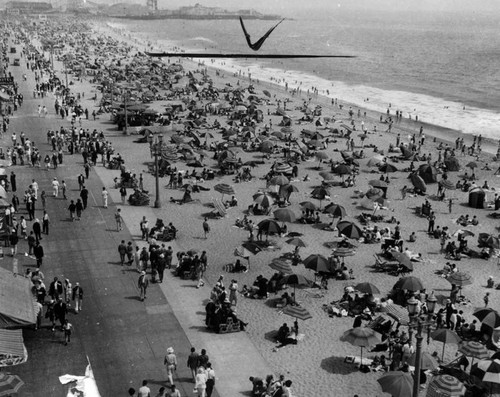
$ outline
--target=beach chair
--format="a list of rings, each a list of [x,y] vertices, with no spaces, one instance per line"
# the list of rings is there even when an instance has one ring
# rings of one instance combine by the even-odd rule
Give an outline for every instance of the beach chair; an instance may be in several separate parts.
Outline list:
[[[385,272],[394,273],[398,271],[399,263],[396,261],[390,261],[383,259],[378,255],[375,254],[374,257],[375,257],[375,261],[374,268],[377,270],[381,272]]]
[[[214,214],[218,217],[224,217],[227,215],[227,211],[225,206],[224,205],[221,200],[217,199],[213,199],[213,203],[214,209],[212,212]]]

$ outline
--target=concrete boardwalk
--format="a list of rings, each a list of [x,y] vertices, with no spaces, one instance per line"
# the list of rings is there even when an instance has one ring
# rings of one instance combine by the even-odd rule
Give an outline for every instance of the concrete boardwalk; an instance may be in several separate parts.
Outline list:
[[[21,200],[25,189],[34,178],[48,195],[47,210],[51,219],[50,235],[44,237],[42,241],[46,256],[42,267],[47,288],[54,276],[70,279],[72,283],[79,282],[85,291],[84,310],[78,315],[71,313],[67,316],[74,327],[74,334],[70,345],[64,347],[62,331],[52,332],[46,319],[40,331],[25,329],[24,336],[29,358],[26,364],[10,368],[10,372],[17,374],[27,383],[20,391],[19,396],[66,396],[67,387],[59,384],[58,377],[64,374],[83,375],[88,358],[91,362],[100,392],[103,397],[125,395],[129,387],[139,388],[142,379],[148,379],[154,396],[161,385],[167,385],[163,361],[167,347],[172,346],[176,351],[179,363],[175,381],[184,396],[192,394],[191,374],[185,364],[191,346],[207,349],[217,375],[215,396],[229,396],[245,395],[250,388],[247,376],[271,373],[267,364],[244,332],[221,335],[206,332],[204,325],[204,309],[210,286],[197,290],[193,282],[176,279],[167,274],[163,284],[150,285],[145,303],[138,299],[137,281],[138,275],[132,268],[121,269],[117,249],[120,240],[133,241],[141,247],[138,232],[140,219],[145,215],[148,219],[167,218],[166,210],[138,207],[121,206],[126,228],[117,233],[114,219],[115,203],[119,201],[118,190],[111,190],[114,173],[99,166],[92,171],[87,186],[91,194],[89,205],[81,221],[70,222],[67,208],[70,201],[51,197],[51,181],[54,176],[68,184],[68,199],[76,199],[79,195],[76,178],[83,171],[81,155],[65,156],[64,164],[56,170],[33,169],[26,166],[15,166],[7,169],[17,174],[18,195]],[[36,110],[39,104],[44,105],[52,112],[54,98],[34,99],[32,93],[34,82],[33,74],[22,63],[21,67],[11,68],[25,99],[23,106],[11,119],[10,130],[3,140],[4,147],[10,144],[10,134],[14,131],[19,135],[21,131],[37,143],[44,156],[51,148],[46,142],[46,131],[69,125],[68,121],[50,115],[46,118],[39,118]],[[108,209],[101,208],[101,186],[107,186],[113,201]],[[19,272],[35,265],[34,259],[18,254]],[[97,122],[85,121],[84,127],[103,129]],[[13,267],[12,260],[9,256],[0,265],[9,269]],[[183,249],[182,241],[176,241],[172,246],[174,250]],[[19,246],[20,254],[27,250],[27,243],[22,241]],[[36,215],[42,217],[41,205],[38,200]],[[24,72],[29,76],[25,83],[21,77]],[[125,158],[133,153],[122,153]]]

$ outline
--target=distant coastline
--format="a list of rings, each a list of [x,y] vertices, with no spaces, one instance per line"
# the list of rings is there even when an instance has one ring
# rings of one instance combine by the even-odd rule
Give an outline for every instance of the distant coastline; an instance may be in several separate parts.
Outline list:
[[[196,15],[184,14],[173,14],[151,13],[152,14],[136,15],[109,15],[109,17],[114,18],[122,19],[141,20],[152,20],[173,19],[196,20],[233,20],[242,17],[246,19],[253,20],[277,20],[281,18],[279,15],[259,15],[237,14]]]

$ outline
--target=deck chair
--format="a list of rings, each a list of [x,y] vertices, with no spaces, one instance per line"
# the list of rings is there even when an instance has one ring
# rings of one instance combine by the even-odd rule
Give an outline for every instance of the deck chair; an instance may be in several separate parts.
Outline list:
[[[399,265],[397,261],[390,261],[383,259],[379,256],[375,254],[374,257],[375,257],[375,261],[374,268],[379,271],[384,272],[393,272],[397,271]]]
[[[225,217],[227,213],[226,207],[224,205],[221,200],[217,199],[213,199],[214,210],[211,212],[214,213],[216,216],[221,217]]]

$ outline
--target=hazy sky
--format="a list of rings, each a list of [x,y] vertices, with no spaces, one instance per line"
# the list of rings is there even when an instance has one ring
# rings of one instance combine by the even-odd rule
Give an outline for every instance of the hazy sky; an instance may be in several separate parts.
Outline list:
[[[278,13],[287,16],[298,16],[305,11],[319,14],[321,10],[332,11],[339,8],[355,10],[358,9],[366,9],[390,12],[391,11],[402,11],[415,12],[424,10],[445,12],[450,11],[477,12],[500,11],[500,1],[496,0],[311,0],[307,1],[301,0],[158,0],[158,4],[159,8],[176,8],[180,6],[193,5],[197,3],[207,6],[218,6],[232,10],[241,9],[252,8],[258,11],[268,13]],[[107,2],[112,0],[99,0],[103,2]],[[139,3],[143,0],[134,0]],[[114,3],[120,0],[113,0]]]

